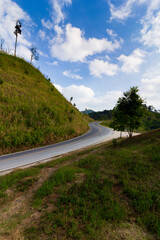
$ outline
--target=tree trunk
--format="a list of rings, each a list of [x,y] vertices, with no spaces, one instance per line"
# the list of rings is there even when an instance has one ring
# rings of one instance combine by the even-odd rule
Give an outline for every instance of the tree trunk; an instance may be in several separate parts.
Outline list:
[[[30,64],[31,64],[33,59],[33,55],[31,53],[31,59]]]
[[[16,33],[16,37],[15,46],[15,50],[14,54],[16,57],[16,53],[17,41],[17,35]]]

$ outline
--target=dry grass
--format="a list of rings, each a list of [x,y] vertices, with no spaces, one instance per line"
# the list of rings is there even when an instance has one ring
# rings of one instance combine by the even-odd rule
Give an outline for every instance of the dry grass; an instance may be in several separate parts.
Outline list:
[[[7,153],[42,145],[54,143],[63,140],[68,139],[86,132],[88,128],[88,118],[80,113],[71,103],[67,101],[40,71],[22,59],[2,53],[0,53],[0,79],[3,82],[0,86],[0,136],[1,134],[0,143],[0,153]]]

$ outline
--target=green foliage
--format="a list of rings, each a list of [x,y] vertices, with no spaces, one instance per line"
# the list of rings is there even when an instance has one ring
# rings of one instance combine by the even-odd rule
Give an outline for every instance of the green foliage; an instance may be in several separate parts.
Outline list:
[[[117,140],[115,139],[112,140],[113,146],[114,147],[118,146],[117,145]]]
[[[145,117],[143,121],[144,127],[146,131],[153,130],[159,128],[160,128],[160,112],[155,111],[152,111],[148,112],[148,113],[146,117]]]
[[[76,136],[86,132],[88,128],[88,119],[84,116],[68,102],[46,78],[41,74],[39,70],[35,68],[30,64],[19,58],[2,53],[0,53],[0,79],[3,79],[3,83],[0,88],[0,136],[1,134],[0,143],[0,153],[5,153],[20,150],[23,148],[28,148],[41,145],[50,144]]]
[[[95,120],[100,120],[98,121],[104,120],[108,120],[112,119],[113,113],[113,111],[111,110],[103,110],[105,111],[92,112],[91,111],[88,115]]]
[[[113,120],[110,125],[114,130],[122,131],[127,130],[129,134],[130,138],[131,137],[134,130],[138,128],[141,124],[141,120],[144,115],[144,112],[143,101],[137,93],[138,93],[138,88],[136,87],[131,87],[130,90],[124,93],[124,97],[118,99],[116,107],[114,108],[113,119]]]

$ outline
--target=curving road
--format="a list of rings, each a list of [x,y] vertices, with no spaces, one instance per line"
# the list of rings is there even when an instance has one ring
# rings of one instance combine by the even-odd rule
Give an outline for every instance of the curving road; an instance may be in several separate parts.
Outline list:
[[[40,161],[49,159],[56,156],[62,155],[62,154],[70,152],[102,142],[106,140],[114,133],[111,129],[101,126],[96,122],[93,123],[90,123],[90,128],[89,132],[81,136],[63,142],[38,148],[16,153],[4,155],[0,156],[0,172],[1,172],[24,166],[32,164]]]

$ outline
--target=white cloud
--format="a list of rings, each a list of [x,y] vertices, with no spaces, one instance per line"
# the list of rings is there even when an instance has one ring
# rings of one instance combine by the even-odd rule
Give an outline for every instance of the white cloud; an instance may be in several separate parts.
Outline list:
[[[106,29],[107,33],[112,37],[116,37],[118,35],[111,29]]]
[[[108,1],[109,3],[111,15],[111,18],[109,19],[114,20],[112,19],[124,20],[131,16],[132,10],[135,4],[140,5],[144,3],[148,2],[148,0],[127,0],[124,5],[118,6],[120,7],[115,7],[111,2],[110,0]]]
[[[159,42],[160,36],[160,11],[153,15],[148,15],[144,18],[142,22],[143,26],[143,30],[142,28],[141,33],[142,37],[141,40],[144,44],[145,45],[149,47],[157,47],[160,52],[160,40]],[[160,0],[159,3],[160,5]]]
[[[45,19],[42,19],[41,22],[43,27],[44,27],[50,30],[51,29],[53,28],[53,23],[49,20],[45,21]]]
[[[62,10],[65,7],[63,6],[67,6],[73,3],[72,2],[71,0],[51,0],[52,5],[53,9],[53,13],[52,16],[53,14],[52,18],[55,23],[58,24],[62,21],[64,21],[65,17],[65,15]]]
[[[38,35],[39,33],[40,38],[43,40],[47,39],[46,38],[46,33],[40,29]]]
[[[159,42],[160,36],[160,0],[126,0],[125,4],[120,5],[119,7],[115,7],[111,2],[111,0],[107,0],[109,1],[110,10],[111,14],[111,20],[115,19],[124,20],[131,16],[132,16],[133,8],[143,4],[145,4],[147,11],[146,9],[146,14],[141,19],[140,23],[142,24],[141,37],[140,42],[144,43],[145,46],[150,47],[154,47],[158,48],[159,53],[160,51],[160,40]]]
[[[61,44],[63,41],[63,35],[64,33],[61,27],[57,25],[54,26],[55,33],[56,31],[57,36],[53,38],[55,39],[51,40],[51,44],[57,43],[55,44]]]
[[[101,39],[93,38],[85,39],[84,36],[83,32],[78,28],[74,27],[73,28],[71,24],[67,24],[66,27],[65,32],[63,32],[63,39],[62,36],[62,31],[58,31],[59,37],[57,35],[57,38],[53,39],[51,43],[51,52],[52,56],[58,58],[59,60],[66,61],[74,62],[79,61],[85,61],[85,60],[87,56],[91,56],[97,53],[102,53],[100,52],[106,51],[110,52],[120,47],[120,43],[116,40],[114,40],[114,42],[106,40],[105,38]],[[58,29],[61,30],[63,29]]]
[[[73,79],[77,79],[78,80],[83,79],[80,75],[72,73],[71,71],[65,71],[64,70],[63,75]]]
[[[116,74],[118,69],[118,65],[109,63],[108,61],[98,60],[99,59],[94,59],[94,60],[90,62],[89,66],[90,74],[95,76],[96,77],[102,77],[102,75],[112,76]]]
[[[32,25],[31,19],[27,13],[23,11],[23,9],[18,6],[14,1],[10,0],[2,0],[4,1],[0,1],[0,37],[5,40],[6,46],[5,44],[4,48],[9,48],[13,54],[14,48],[15,39],[14,30],[16,22],[17,19],[21,21],[23,20],[22,29],[22,35],[19,35],[18,37],[18,41],[17,54],[20,56],[28,58],[29,53],[27,47],[31,47],[31,43],[27,40],[27,36],[29,35],[28,29],[26,26],[29,25],[29,26]],[[26,51],[27,52],[23,52],[22,49]],[[23,29],[24,24],[25,26]]]
[[[48,66],[49,65],[57,66],[58,65],[58,61],[53,61],[55,62],[47,62]]]
[[[48,55],[43,52],[39,50],[37,50],[38,54],[43,57],[48,57]]]
[[[29,49],[25,46],[23,45],[19,45],[17,48],[17,55],[20,56],[29,61],[31,60],[31,53]]]
[[[111,109],[115,106],[118,99],[118,98],[122,96],[122,92],[120,91],[109,91],[103,96],[97,97],[95,96],[95,92],[90,88],[83,85],[77,86],[78,85],[73,85],[66,87],[62,87],[59,85],[54,84],[55,86],[68,100],[68,102],[70,98],[73,97],[73,103],[77,104],[76,105],[81,111],[85,109],[86,108],[92,109],[96,111],[101,111],[107,109]]]
[[[160,109],[160,75],[158,75],[153,77],[147,78],[143,78],[141,81],[141,85],[140,89],[142,96],[146,98],[147,104],[148,105],[153,105],[156,109]]]
[[[130,73],[134,73],[134,72],[138,73],[140,69],[141,64],[146,60],[144,60],[146,53],[140,49],[137,49],[135,50],[128,56],[127,56],[123,54],[118,57],[118,59],[122,64],[121,71],[123,72]]]
[[[145,46],[152,47],[156,47],[160,52],[160,40],[159,42],[160,36],[160,0],[138,0],[140,1],[134,0],[126,0],[125,4],[118,6],[120,7],[115,7],[111,2],[110,0],[109,1],[110,8],[111,14],[111,20],[114,19],[124,20],[131,16],[132,16],[133,8],[140,5],[145,4],[147,8],[145,16],[141,19],[142,28],[141,33],[141,37],[140,42],[143,42]]]

